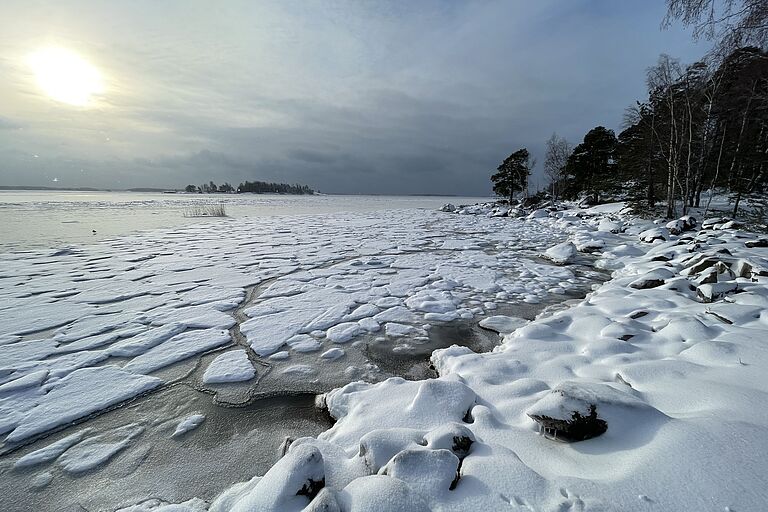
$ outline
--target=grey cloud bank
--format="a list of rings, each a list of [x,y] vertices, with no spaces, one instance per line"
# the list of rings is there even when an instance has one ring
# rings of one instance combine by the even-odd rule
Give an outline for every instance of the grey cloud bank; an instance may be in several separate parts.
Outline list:
[[[489,175],[506,155],[524,145],[537,157],[552,130],[576,142],[597,123],[618,129],[624,108],[644,95],[644,71],[662,51],[691,62],[707,49],[690,42],[689,34],[676,29],[660,31],[664,1],[643,2],[576,1],[514,2],[228,2],[219,6],[204,2],[4,2],[0,7],[0,75],[9,78],[0,84],[0,185],[49,185],[124,188],[143,186],[180,187],[188,183],[263,180],[304,183],[328,193],[392,193],[489,194]],[[30,53],[46,46],[60,46],[81,54],[102,72],[107,87],[91,108],[76,108],[53,102],[38,90],[23,58]],[[544,185],[539,170],[531,181]]]

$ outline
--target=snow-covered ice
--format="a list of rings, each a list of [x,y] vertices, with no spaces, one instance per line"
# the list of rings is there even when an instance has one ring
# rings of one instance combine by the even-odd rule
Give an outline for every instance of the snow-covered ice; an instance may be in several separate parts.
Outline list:
[[[508,334],[527,324],[527,320],[519,318],[499,315],[484,318],[479,323],[480,326],[486,329],[492,330],[501,334]]]
[[[768,253],[744,245],[745,236],[735,229],[707,223],[707,235],[695,246],[648,222],[619,215],[621,205],[583,214],[584,220],[570,220],[566,229],[573,240],[592,239],[602,242],[597,264],[613,271],[612,279],[575,305],[530,322],[513,322],[506,317],[482,319],[486,325],[511,332],[493,352],[482,354],[457,346],[435,351],[431,360],[440,377],[415,382],[394,378],[378,383],[354,382],[325,394],[324,401],[336,424],[318,437],[297,439],[277,466],[262,478],[239,484],[223,494],[210,510],[250,508],[321,510],[645,510],[651,505],[666,510],[760,510],[766,499],[762,476],[768,469],[763,458],[753,456],[766,448],[768,415],[755,407],[768,393],[764,376],[768,355],[762,346],[767,332],[768,276],[753,269],[766,268]],[[418,290],[405,296],[404,305],[409,315],[438,314],[477,307],[459,296],[452,308],[432,291]],[[402,319],[403,309],[391,317],[379,317],[386,333],[400,335],[422,326]],[[558,226],[559,213],[530,215],[529,223]],[[521,285],[503,290],[520,298],[539,296]],[[450,244],[450,250],[478,252],[479,243]],[[461,219],[487,210],[457,210]],[[568,282],[569,276],[559,276],[546,289]],[[552,252],[574,255],[576,244]],[[705,273],[719,262],[714,278]],[[706,257],[717,262],[700,264]]]
[[[241,382],[250,380],[256,376],[256,371],[249,359],[247,353],[244,349],[236,349],[224,353],[216,357],[208,366],[203,376],[203,383],[208,384],[216,384],[232,382]]]
[[[734,224],[705,220],[699,232],[685,218],[669,227],[629,216],[620,203],[581,210],[537,210],[527,218],[503,217],[495,205],[457,208],[454,213],[409,211],[243,219],[229,224],[226,238],[199,225],[111,240],[88,248],[0,256],[0,346],[0,432],[11,447],[163,387],[168,368],[188,360],[209,362],[198,370],[196,385],[248,381],[259,390],[253,361],[261,361],[271,377],[313,383],[334,365],[348,366],[351,379],[365,374],[358,342],[374,342],[404,353],[427,341],[444,322],[461,321],[505,334],[499,346],[484,355],[456,346],[435,351],[430,359],[438,377],[419,381],[391,378],[379,383],[356,381],[324,394],[322,401],[337,423],[317,437],[293,440],[285,456],[265,475],[224,490],[218,498],[155,504],[177,511],[270,509],[297,510],[470,510],[645,510],[650,504],[665,510],[715,509],[758,510],[766,497],[761,478],[768,466],[756,455],[766,450],[768,415],[759,405],[768,393],[764,376],[768,356],[763,346],[768,328],[768,253]],[[173,425],[130,426],[107,432],[64,432],[65,437],[13,460],[19,471],[45,489],[57,485],[58,471],[81,475],[113,464],[151,429],[162,429],[166,437],[184,416],[179,413]],[[504,309],[508,304],[553,302],[590,282],[572,264],[590,259],[613,276],[584,299],[529,322],[512,319]],[[563,436],[591,424],[597,437],[569,444]]]

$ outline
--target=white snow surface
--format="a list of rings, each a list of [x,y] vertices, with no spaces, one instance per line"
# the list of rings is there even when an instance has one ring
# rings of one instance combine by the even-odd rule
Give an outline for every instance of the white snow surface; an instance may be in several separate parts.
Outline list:
[[[340,510],[458,511],[463,510],[762,510],[768,498],[763,480],[768,468],[768,417],[767,400],[768,336],[768,248],[748,248],[744,242],[758,237],[720,219],[679,235],[623,212],[623,203],[577,211],[538,211],[527,219],[493,217],[494,205],[458,208],[455,213],[409,211],[245,219],[228,225],[228,239],[202,226],[177,229],[161,238],[146,233],[82,250],[1,256],[0,282],[0,430],[7,443],[17,443],[159,387],[163,381],[147,374],[232,341],[226,329],[235,321],[230,311],[242,302],[247,287],[273,280],[246,308],[241,330],[257,356],[303,357],[282,371],[285,375],[316,375],[328,350],[381,328],[380,336],[412,341],[429,334],[424,325],[457,318],[476,319],[501,302],[537,302],[583,283],[570,268],[535,263],[547,250],[563,264],[588,249],[612,278],[579,303],[516,328],[490,353],[478,354],[458,345],[433,352],[432,362],[440,376],[418,382],[394,378],[378,383],[354,382],[325,394],[324,402],[337,423],[319,437],[294,440],[285,456],[265,475],[233,486],[210,503],[157,504],[151,510]],[[28,460],[56,460],[63,470],[77,474],[106,463],[142,433],[127,427],[125,433],[68,441]],[[529,414],[540,413],[565,420],[574,410],[587,415],[590,404],[607,424],[606,433],[585,441],[563,444],[543,435]],[[324,480],[324,489],[312,500],[302,490]]]
[[[483,319],[478,323],[481,327],[503,334],[508,334],[527,324],[527,320],[515,317],[511,317],[502,315],[495,315]]]
[[[205,421],[206,417],[204,414],[196,413],[185,418],[177,425],[173,433],[172,432],[172,437],[179,437],[197,428]]]
[[[245,349],[236,349],[224,353],[216,357],[208,366],[203,376],[203,383],[208,384],[218,384],[223,383],[248,381],[256,376],[256,371],[249,359]]]

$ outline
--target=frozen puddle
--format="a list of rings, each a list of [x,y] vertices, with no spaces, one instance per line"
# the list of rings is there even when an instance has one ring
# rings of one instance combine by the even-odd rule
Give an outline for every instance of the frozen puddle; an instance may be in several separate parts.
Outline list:
[[[546,249],[568,238],[568,225],[446,214],[428,211],[392,211],[372,213],[242,219],[228,224],[226,237],[204,225],[152,232],[90,246],[0,255],[0,470],[6,490],[0,498],[0,509],[54,510],[65,504],[99,510],[154,497],[175,503],[193,496],[210,498],[235,481],[261,474],[276,461],[286,438],[316,435],[330,427],[330,418],[314,406],[315,396],[358,379],[376,383],[394,375],[416,380],[434,375],[428,361],[433,350],[459,344],[481,353],[500,343],[500,335],[477,326],[489,314],[532,318],[545,307],[582,295],[602,276],[588,270],[589,259],[580,253],[572,266],[555,266],[538,258]]]

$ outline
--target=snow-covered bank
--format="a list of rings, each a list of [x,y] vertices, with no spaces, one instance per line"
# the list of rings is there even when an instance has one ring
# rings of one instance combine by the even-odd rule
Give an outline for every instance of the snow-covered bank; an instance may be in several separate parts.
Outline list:
[[[267,475],[233,487],[212,503],[190,502],[182,510],[621,510],[709,510],[760,511],[768,502],[766,449],[768,445],[768,383],[764,377],[768,363],[768,259],[767,243],[722,221],[706,222],[703,229],[672,234],[670,228],[620,216],[617,210],[603,207],[585,212],[557,212],[531,216],[527,223],[569,230],[574,247],[602,247],[599,264],[614,271],[613,279],[573,307],[516,329],[493,353],[476,354],[461,346],[438,351],[432,356],[440,378],[413,382],[395,378],[376,384],[355,382],[327,394],[326,405],[338,423],[318,437],[295,440],[286,456]]]

